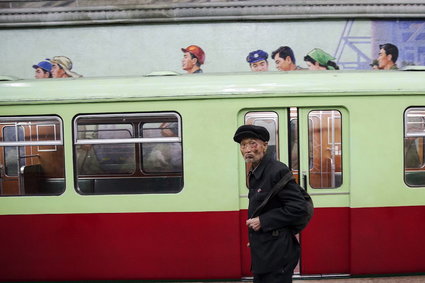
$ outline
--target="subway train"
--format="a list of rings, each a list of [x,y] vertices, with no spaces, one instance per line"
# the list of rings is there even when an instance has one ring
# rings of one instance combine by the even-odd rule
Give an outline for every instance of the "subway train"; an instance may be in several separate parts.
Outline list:
[[[23,80],[0,76],[0,218],[2,250],[0,254],[0,281],[133,280],[203,280],[238,279],[251,276],[246,221],[248,205],[246,179],[247,167],[233,138],[234,131],[242,124],[263,125],[270,133],[269,152],[290,167],[299,182],[313,198],[315,210],[311,223],[299,235],[301,258],[296,273],[300,276],[347,276],[425,273],[425,267],[425,107],[425,71],[318,71],[181,75],[168,72],[136,77]]]

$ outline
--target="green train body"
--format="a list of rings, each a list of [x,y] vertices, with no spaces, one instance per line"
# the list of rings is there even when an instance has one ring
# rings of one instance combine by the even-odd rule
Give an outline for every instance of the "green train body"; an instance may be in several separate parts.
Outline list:
[[[270,146],[277,158],[290,166],[299,181],[313,197],[315,213],[311,223],[300,235],[302,258],[297,271],[298,275],[329,274],[359,275],[366,274],[404,274],[425,272],[425,249],[422,244],[425,231],[425,71],[298,71],[290,72],[184,75],[170,73],[141,77],[24,80],[3,78],[0,83],[1,167],[0,206],[1,242],[5,245],[1,257],[0,281],[20,280],[151,279],[157,280],[234,279],[250,276],[245,220],[247,212],[246,166],[232,137],[238,126],[247,123],[266,125],[272,136]]]

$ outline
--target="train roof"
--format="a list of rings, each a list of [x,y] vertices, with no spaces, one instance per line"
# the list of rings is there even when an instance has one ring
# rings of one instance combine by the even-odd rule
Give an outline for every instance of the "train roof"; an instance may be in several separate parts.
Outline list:
[[[425,72],[409,71],[297,71],[295,72],[278,72],[256,73],[252,72],[240,73],[182,75],[170,73],[162,73],[145,76],[133,77],[113,77],[95,78],[22,80],[11,78],[0,77],[0,94],[0,104],[53,103],[62,103],[137,100],[161,100],[219,98],[251,96],[312,96],[323,95],[327,96],[368,95],[387,95],[414,94],[421,95],[425,94]]]

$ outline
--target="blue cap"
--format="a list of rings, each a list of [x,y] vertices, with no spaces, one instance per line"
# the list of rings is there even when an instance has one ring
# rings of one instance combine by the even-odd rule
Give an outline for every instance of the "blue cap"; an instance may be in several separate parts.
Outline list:
[[[247,62],[251,64],[254,63],[264,60],[267,60],[268,56],[268,53],[262,50],[258,50],[250,52],[246,59]]]
[[[51,72],[52,66],[53,65],[49,62],[47,61],[42,61],[37,64],[38,65],[35,65],[31,66],[35,69],[40,68],[44,70],[44,71]]]

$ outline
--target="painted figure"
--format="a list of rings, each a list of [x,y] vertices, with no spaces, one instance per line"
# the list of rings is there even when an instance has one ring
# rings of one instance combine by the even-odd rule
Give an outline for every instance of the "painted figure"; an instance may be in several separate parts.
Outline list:
[[[205,61],[205,53],[202,49],[202,48],[196,45],[191,45],[185,48],[181,48],[182,52],[184,53],[182,61],[182,69],[186,71],[187,73],[192,74],[199,73],[203,73],[201,66]]]
[[[339,69],[338,65],[334,62],[335,58],[321,49],[317,48],[316,48],[312,50],[304,57],[304,58],[309,70],[339,70]]]
[[[46,61],[42,61],[37,64],[32,66],[35,70],[35,76],[33,76],[37,79],[51,78],[52,77],[51,73],[52,65],[50,62]]]
[[[271,56],[275,62],[276,66],[276,68],[280,71],[290,71],[300,70],[304,69],[296,65],[296,61],[293,50],[290,47],[286,46],[282,46],[277,49],[277,50],[273,51]]]
[[[268,60],[267,62],[268,57],[268,53],[262,50],[257,50],[249,53],[246,59],[246,60],[249,64],[251,71],[257,72],[268,71]]]
[[[265,127],[252,125],[243,125],[238,128],[233,137],[234,141],[240,144],[240,150],[245,162],[252,164],[248,173],[249,201],[247,226],[249,230],[249,244],[251,251],[251,266],[254,277],[254,283],[281,283],[292,282],[292,276],[300,255],[300,246],[295,236],[298,232],[292,227],[308,216],[310,210],[297,183],[292,179],[280,190],[276,193],[275,197],[268,197],[270,192],[277,183],[287,176],[289,169],[286,165],[275,159],[267,152],[268,142],[270,138],[269,133]],[[265,199],[269,199],[266,206],[262,204]],[[260,206],[264,208],[255,216]]]
[[[374,59],[371,64],[368,65],[374,70],[379,70],[379,63],[377,59]]]
[[[386,70],[397,70],[398,68],[396,64],[398,57],[399,52],[397,46],[394,45],[390,43],[386,43],[379,46],[380,51],[378,57],[379,69]]]
[[[75,72],[71,71],[73,65],[71,60],[68,57],[64,56],[56,56],[51,59],[47,59],[52,63],[52,68],[51,72],[53,78],[78,78],[83,76]]]

